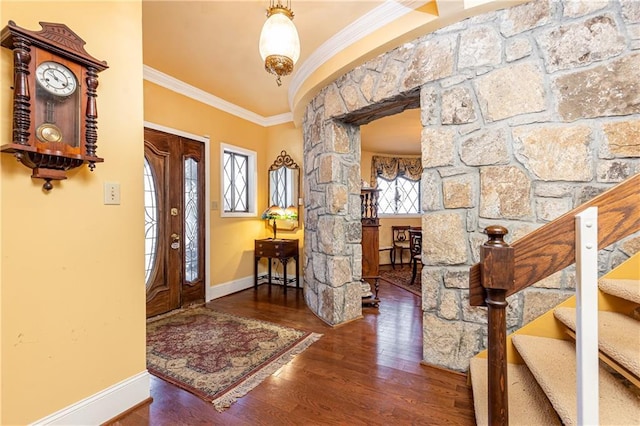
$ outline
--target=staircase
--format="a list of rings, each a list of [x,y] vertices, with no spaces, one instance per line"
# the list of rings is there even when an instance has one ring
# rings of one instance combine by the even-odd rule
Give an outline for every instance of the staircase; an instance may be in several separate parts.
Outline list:
[[[576,321],[575,297],[572,297],[551,311],[535,320],[507,338],[507,370],[509,413],[509,423],[513,425],[527,425],[578,424],[577,414],[575,337]],[[598,320],[600,369],[599,377],[600,425],[640,425],[640,252],[631,258],[599,280]],[[477,425],[488,425],[487,376],[487,362],[486,353],[480,353],[470,361],[470,378],[472,382]]]

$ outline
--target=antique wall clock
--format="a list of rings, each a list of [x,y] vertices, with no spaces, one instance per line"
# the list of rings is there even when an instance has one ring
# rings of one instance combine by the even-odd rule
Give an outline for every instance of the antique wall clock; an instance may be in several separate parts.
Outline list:
[[[87,163],[91,171],[103,159],[97,156],[97,101],[98,73],[108,68],[106,62],[97,60],[84,50],[85,42],[64,24],[40,22],[42,31],[31,31],[17,26],[12,20],[0,33],[0,45],[13,50],[14,68],[13,107],[13,125],[12,142],[0,146],[0,151],[13,154],[21,163],[32,169],[32,177],[46,180],[42,188],[49,191],[52,187],[51,180],[66,180],[66,172]]]

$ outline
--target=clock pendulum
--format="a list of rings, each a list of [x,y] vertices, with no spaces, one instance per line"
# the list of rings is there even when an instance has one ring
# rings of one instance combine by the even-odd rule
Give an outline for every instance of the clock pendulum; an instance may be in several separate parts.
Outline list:
[[[62,142],[62,133],[59,127],[55,125],[55,111],[54,100],[50,99],[46,101],[45,120],[36,130],[36,135],[39,140],[43,142]]]

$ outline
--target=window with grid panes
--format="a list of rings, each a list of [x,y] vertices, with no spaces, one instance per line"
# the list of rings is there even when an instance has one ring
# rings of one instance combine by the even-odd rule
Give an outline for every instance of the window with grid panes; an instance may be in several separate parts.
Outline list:
[[[248,217],[256,214],[256,188],[257,184],[256,171],[256,152],[225,144],[221,144],[221,169],[222,217]]]
[[[421,188],[420,181],[413,181],[399,175],[396,179],[390,181],[380,177],[377,178],[377,188],[380,190],[378,198],[378,214],[390,214],[394,215],[409,214],[420,214],[420,200]]]
[[[248,156],[230,151],[224,151],[223,166],[224,173],[223,188],[224,212],[249,212],[248,195]]]

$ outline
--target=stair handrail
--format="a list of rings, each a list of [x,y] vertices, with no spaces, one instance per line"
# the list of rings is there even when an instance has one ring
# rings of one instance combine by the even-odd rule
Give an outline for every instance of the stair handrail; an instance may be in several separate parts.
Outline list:
[[[574,219],[576,215],[590,207],[595,206],[599,208],[598,249],[606,247],[640,230],[640,174],[636,174],[610,189],[514,242],[511,246],[514,250],[514,283],[507,292],[507,296],[514,294],[547,277],[575,263],[575,238]],[[469,301],[471,306],[485,306],[486,293],[481,281],[480,271],[482,262],[471,266],[469,280]]]
[[[503,241],[508,229],[500,226],[490,226],[484,229],[489,238],[480,251],[481,262],[471,267],[469,277],[469,302],[471,306],[488,306],[488,397],[489,425],[508,425],[508,398],[506,344],[506,297],[518,292],[576,262],[576,216],[590,207],[597,207],[599,212],[598,221],[597,249],[608,246],[640,230],[640,174],[637,174],[518,240],[511,245]]]

